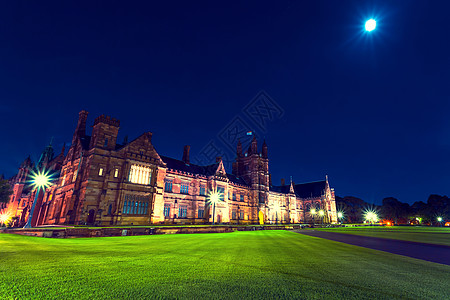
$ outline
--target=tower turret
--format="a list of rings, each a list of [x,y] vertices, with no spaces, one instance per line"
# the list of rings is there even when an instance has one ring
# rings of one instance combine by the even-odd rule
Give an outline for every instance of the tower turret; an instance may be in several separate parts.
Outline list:
[[[110,150],[115,149],[118,132],[119,130],[120,122],[118,119],[112,118],[109,116],[101,115],[95,119],[92,134],[90,145],[90,148],[96,147],[97,148],[101,148]]]
[[[265,139],[262,146],[262,157],[267,159],[268,157],[268,149]]]
[[[72,141],[72,145],[74,145],[78,137],[84,137],[86,134],[86,125],[87,117],[89,113],[87,111],[83,110],[79,112],[79,117],[76,129],[74,133]]]

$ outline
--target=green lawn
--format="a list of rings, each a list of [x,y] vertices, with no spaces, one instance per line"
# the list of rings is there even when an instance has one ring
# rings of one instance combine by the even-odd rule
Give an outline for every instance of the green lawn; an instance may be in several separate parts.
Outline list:
[[[363,226],[359,227],[349,227],[331,228],[315,229],[317,230],[342,233],[365,236],[385,238],[409,241],[445,245],[450,246],[450,228],[446,227],[437,227],[415,226],[388,226],[384,227],[378,226]]]
[[[390,299],[399,298],[422,299],[445,299],[449,294],[450,266],[428,262],[285,231],[258,231],[217,234],[168,235],[102,238],[51,239],[0,234],[0,299],[87,299],[214,298],[237,298],[270,299],[281,298],[322,299]]]

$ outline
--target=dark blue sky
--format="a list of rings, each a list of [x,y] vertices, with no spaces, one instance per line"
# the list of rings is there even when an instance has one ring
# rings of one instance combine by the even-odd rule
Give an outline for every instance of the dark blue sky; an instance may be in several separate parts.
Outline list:
[[[266,124],[263,130],[252,128],[261,136],[265,136],[269,148],[270,168],[274,183],[292,176],[295,182],[321,180],[327,173],[339,196],[353,195],[378,204],[384,197],[393,196],[404,202],[425,201],[430,193],[449,194],[450,140],[449,100],[450,96],[450,26],[448,21],[449,1],[324,1],[259,1],[231,4],[227,1],[187,2],[132,2],[60,1],[52,2],[9,1],[0,4],[0,123],[1,127],[0,172],[10,177],[29,153],[35,160],[53,135],[57,153],[64,142],[70,142],[79,110],[89,110],[89,125],[99,114],[108,114],[121,120],[120,142],[126,134],[132,139],[147,131],[153,131],[153,143],[160,154],[181,158],[183,145],[191,144],[191,157],[198,156],[201,149],[211,141],[226,149],[217,136],[236,116],[251,124],[243,114],[243,108],[263,89],[285,112]],[[371,17],[377,20],[378,28],[370,34],[363,33],[364,21]]]

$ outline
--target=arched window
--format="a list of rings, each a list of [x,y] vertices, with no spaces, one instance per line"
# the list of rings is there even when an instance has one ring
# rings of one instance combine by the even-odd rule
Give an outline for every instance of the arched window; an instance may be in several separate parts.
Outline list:
[[[121,213],[126,214],[127,212],[127,207],[128,201],[125,201],[123,207],[123,212]]]
[[[132,204],[130,214],[134,214],[135,201],[132,201]]]

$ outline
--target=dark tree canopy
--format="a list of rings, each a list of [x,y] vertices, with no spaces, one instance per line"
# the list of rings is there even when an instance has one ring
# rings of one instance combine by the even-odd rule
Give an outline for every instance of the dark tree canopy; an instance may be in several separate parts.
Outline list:
[[[12,190],[10,185],[7,180],[4,179],[0,177],[0,203],[7,203],[9,200],[10,195],[12,194]]]

